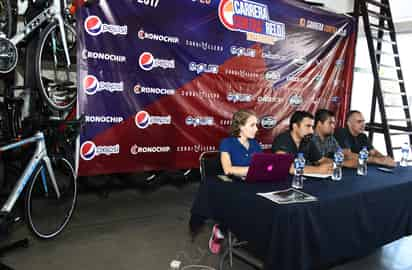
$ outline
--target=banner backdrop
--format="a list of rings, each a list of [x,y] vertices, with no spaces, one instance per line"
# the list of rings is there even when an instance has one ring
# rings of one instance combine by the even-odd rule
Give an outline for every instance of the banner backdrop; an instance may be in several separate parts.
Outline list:
[[[201,152],[218,149],[219,141],[227,135],[233,112],[243,108],[254,110],[260,118],[260,128],[257,137],[264,149],[269,149],[274,136],[287,128],[290,115],[296,110],[315,112],[318,108],[328,108],[336,112],[340,125],[349,106],[353,67],[356,23],[351,17],[331,13],[289,0],[101,0],[98,5],[82,8],[78,15],[78,113],[85,115],[86,127],[81,134],[80,140],[79,175],[88,175],[149,170],[178,169],[198,167],[198,158]]]

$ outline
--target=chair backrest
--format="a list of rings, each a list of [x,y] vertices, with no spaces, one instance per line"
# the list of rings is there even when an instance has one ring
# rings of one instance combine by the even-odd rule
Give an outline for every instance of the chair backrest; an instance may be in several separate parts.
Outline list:
[[[209,176],[215,176],[220,174],[224,174],[220,159],[220,152],[218,151],[206,151],[201,154],[199,158],[200,164],[200,168],[201,180],[203,181]]]

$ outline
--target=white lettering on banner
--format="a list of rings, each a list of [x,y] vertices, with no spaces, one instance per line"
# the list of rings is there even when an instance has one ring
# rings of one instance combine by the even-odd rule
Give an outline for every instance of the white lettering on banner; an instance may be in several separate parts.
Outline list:
[[[202,72],[217,74],[219,70],[219,66],[217,65],[201,63],[190,62],[189,65],[189,70],[192,71],[196,71],[197,74],[204,73]]]
[[[127,35],[128,30],[127,25],[122,26],[118,25],[116,25],[102,24],[102,31],[104,32],[108,32],[113,34],[114,35]]]
[[[85,122],[88,123],[120,123],[124,121],[123,117],[107,116],[85,116]]]
[[[259,96],[257,99],[258,102],[261,103],[279,103],[283,101],[283,99],[278,97],[264,96]]]
[[[134,93],[137,94],[147,94],[166,95],[174,95],[176,91],[175,89],[157,88],[140,86],[139,84],[134,87]]]
[[[137,0],[137,3],[141,4],[155,8],[157,8],[159,4],[160,0]]]
[[[250,3],[241,1],[237,1],[235,0],[233,4],[234,4],[234,10],[237,15],[241,15],[243,16],[257,18],[255,19],[269,20],[268,11],[267,6],[263,5],[259,5],[256,3]]]
[[[209,146],[203,145],[188,145],[184,146],[177,146],[176,149],[177,152],[201,152],[210,151],[214,151],[216,150],[216,146],[208,145]]]
[[[146,39],[158,41],[168,43],[172,43],[176,44],[179,43],[179,38],[177,37],[169,36],[158,34],[145,32],[142,28],[140,31],[139,29],[138,35],[139,39],[143,39],[142,40]]]
[[[97,146],[96,149],[96,155],[105,154],[103,155],[119,154],[120,152],[120,148],[119,144],[115,144],[117,145],[107,146]]]
[[[206,51],[206,50],[213,51],[223,51],[224,49],[222,45],[211,44],[205,41],[198,41],[186,40],[185,43],[186,46],[188,46],[196,48],[200,48]]]
[[[131,148],[130,150],[131,154],[136,155],[140,153],[161,153],[170,152],[171,148],[170,146],[145,146],[147,147],[137,146],[135,143]]]
[[[89,59],[89,58],[93,59],[104,60],[114,62],[126,62],[126,56],[110,54],[109,53],[95,52],[91,51],[83,50],[82,54],[82,58],[85,59]]]

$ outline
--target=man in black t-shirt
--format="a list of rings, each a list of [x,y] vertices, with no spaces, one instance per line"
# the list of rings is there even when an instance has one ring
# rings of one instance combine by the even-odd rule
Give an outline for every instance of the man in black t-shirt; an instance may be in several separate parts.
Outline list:
[[[382,155],[379,151],[374,148],[369,141],[366,135],[363,133],[365,129],[365,121],[363,115],[359,111],[353,110],[348,113],[347,118],[347,127],[338,129],[335,133],[335,136],[339,143],[342,148],[350,150],[356,157],[357,160],[359,153],[363,147],[367,147],[369,152],[368,163],[373,163],[393,167],[397,166],[395,162],[391,157]]]
[[[313,117],[310,113],[303,111],[296,111],[291,117],[289,125],[289,130],[277,136],[272,143],[272,152],[277,153],[286,153],[295,154],[302,152],[307,162],[307,165],[304,170],[305,173],[315,173],[328,174],[332,172],[332,164],[329,159],[323,158],[321,154],[314,143],[312,142],[311,137],[313,133]],[[290,169],[290,173],[294,172],[293,163]]]

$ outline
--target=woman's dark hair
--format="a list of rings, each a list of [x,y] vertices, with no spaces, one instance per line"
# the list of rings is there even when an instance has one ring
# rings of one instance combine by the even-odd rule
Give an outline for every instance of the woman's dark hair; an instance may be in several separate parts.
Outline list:
[[[256,114],[253,112],[249,110],[241,109],[233,114],[232,121],[230,128],[230,133],[232,136],[239,137],[240,135],[240,127],[245,125],[247,120],[250,116],[255,116],[256,118]]]

